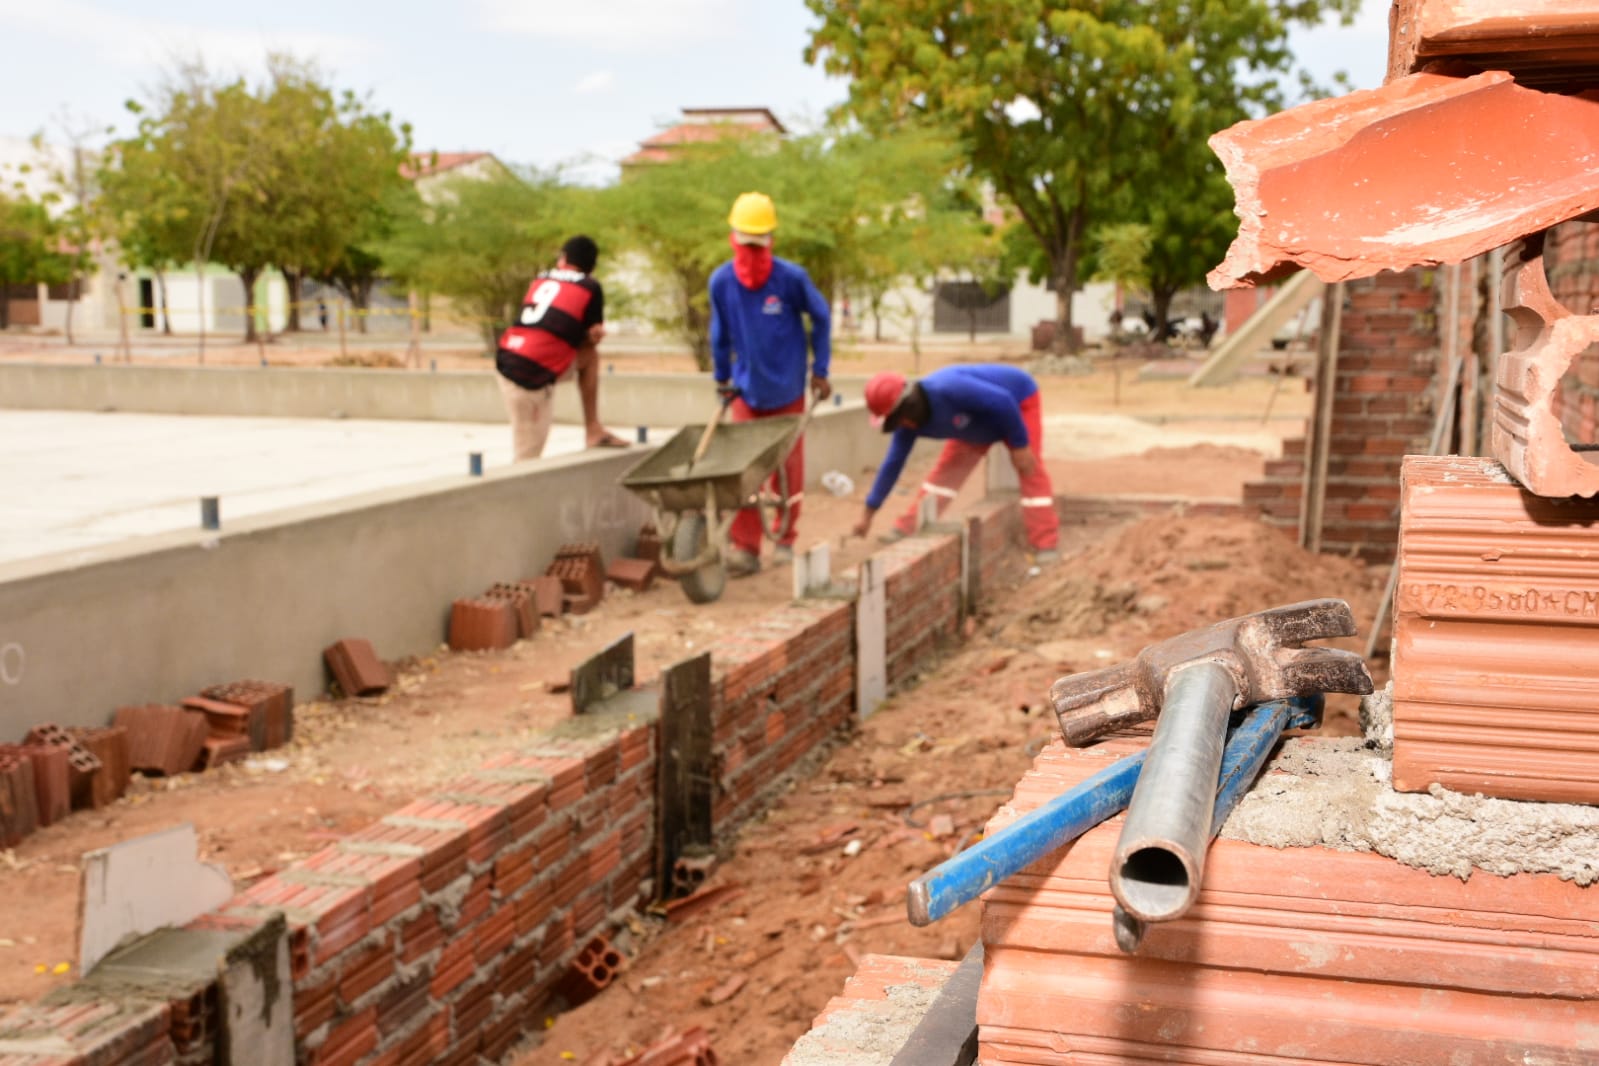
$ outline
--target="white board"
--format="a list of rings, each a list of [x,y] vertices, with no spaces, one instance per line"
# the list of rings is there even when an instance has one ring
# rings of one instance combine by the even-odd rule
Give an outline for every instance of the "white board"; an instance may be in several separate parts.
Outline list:
[[[882,558],[870,557],[860,564],[856,619],[857,707],[859,716],[864,719],[872,714],[887,697],[886,658],[886,606],[885,567]]]
[[[165,927],[181,926],[225,904],[235,893],[225,869],[199,861],[195,826],[187,823],[83,854],[79,917],[79,974],[85,974],[123,943]]]

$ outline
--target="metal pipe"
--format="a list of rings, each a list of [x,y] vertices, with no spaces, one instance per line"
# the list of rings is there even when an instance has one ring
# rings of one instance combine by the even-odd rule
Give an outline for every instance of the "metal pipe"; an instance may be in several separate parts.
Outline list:
[[[1143,773],[1130,801],[1126,820],[1112,861],[1110,883],[1112,894],[1130,916],[1145,921],[1168,921],[1182,916],[1197,898],[1210,832],[1228,719],[1237,695],[1237,684],[1230,670],[1215,661],[1202,661],[1176,671],[1169,680]]]
[[[1059,849],[1127,807],[1148,754],[1147,749],[1119,760],[948,860],[908,885],[907,910],[911,924],[924,927],[942,918],[1050,852]],[[1285,728],[1313,728],[1319,724],[1322,700],[1319,696],[1267,703],[1251,710],[1239,726],[1228,735],[1220,775],[1221,787],[1215,796],[1212,836],[1248,788]]]

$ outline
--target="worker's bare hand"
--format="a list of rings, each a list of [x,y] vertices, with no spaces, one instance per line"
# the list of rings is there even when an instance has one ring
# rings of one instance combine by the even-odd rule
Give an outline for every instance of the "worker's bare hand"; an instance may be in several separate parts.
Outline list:
[[[853,536],[863,538],[867,536],[875,516],[875,511],[869,508],[864,511],[862,515],[852,528],[851,532]]]
[[[1011,456],[1015,469],[1020,477],[1029,477],[1037,471],[1037,457],[1029,447],[1011,449]]]
[[[811,379],[811,389],[816,399],[820,401],[825,401],[831,396],[833,391],[830,382],[824,377],[813,376]]]
[[[587,335],[586,342],[587,346],[597,346],[606,334],[606,327],[602,324],[595,324],[589,328]]]

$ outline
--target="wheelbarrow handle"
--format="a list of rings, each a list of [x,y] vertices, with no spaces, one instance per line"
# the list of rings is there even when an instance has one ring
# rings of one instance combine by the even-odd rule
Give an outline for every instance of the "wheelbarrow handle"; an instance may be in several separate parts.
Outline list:
[[[717,427],[731,405],[737,394],[733,392],[727,392],[724,396],[719,410],[714,418],[708,422],[695,450],[690,463],[691,468],[703,458],[708,448]]]

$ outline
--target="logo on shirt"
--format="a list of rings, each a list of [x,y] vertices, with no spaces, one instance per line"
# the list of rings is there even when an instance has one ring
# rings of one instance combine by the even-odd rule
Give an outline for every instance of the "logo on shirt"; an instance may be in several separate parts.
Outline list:
[[[957,413],[952,418],[953,425],[957,430],[961,430],[967,427],[971,422],[971,415],[964,413]]]
[[[782,315],[784,308],[781,300],[777,295],[773,294],[767,296],[764,301],[762,309],[762,313],[768,315]]]

